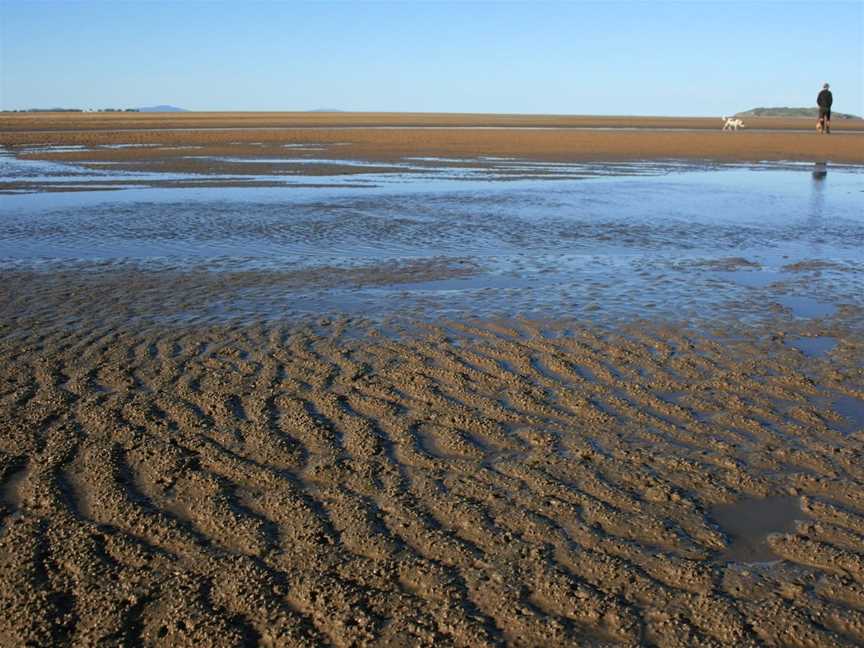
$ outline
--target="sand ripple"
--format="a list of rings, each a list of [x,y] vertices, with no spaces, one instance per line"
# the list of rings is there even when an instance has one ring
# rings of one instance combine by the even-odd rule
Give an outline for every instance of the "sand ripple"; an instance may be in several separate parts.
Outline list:
[[[864,641],[864,509],[861,435],[832,406],[864,400],[861,336],[842,333],[827,357],[810,357],[778,337],[753,331],[709,339],[678,328],[637,328],[615,332],[520,323],[456,325],[401,339],[348,339],[338,327],[328,336],[272,326],[157,330],[129,334],[115,328],[21,334],[0,343],[0,485],[0,609],[0,637],[6,645],[40,644],[265,645],[665,645],[846,645]],[[711,515],[718,504],[780,496],[800,507],[800,523],[762,539],[778,562],[750,565],[735,563],[731,538]]]

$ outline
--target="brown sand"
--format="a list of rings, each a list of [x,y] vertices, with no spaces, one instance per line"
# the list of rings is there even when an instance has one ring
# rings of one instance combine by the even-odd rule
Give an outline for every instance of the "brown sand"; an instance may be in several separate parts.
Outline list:
[[[0,642],[4,645],[406,645],[757,645],[842,646],[864,642],[864,474],[861,463],[863,434],[833,411],[831,393],[857,403],[864,397],[864,342],[855,332],[832,331],[839,341],[830,358],[807,358],[770,329],[728,331],[721,337],[642,325],[616,332],[579,327],[563,337],[552,323],[462,324],[399,340],[348,339],[337,322],[328,336],[276,326],[134,328],[109,325],[65,330],[32,322],[6,327],[0,345],[0,502]],[[736,564],[734,529],[720,529],[711,513],[718,505],[771,497],[794,501],[801,515],[755,531],[778,564]]]
[[[388,126],[393,127],[431,126],[438,127],[550,127],[573,128],[647,128],[700,129],[715,130],[721,122],[719,117],[653,117],[631,116],[542,115],[462,113],[286,112],[187,112],[183,113],[0,113],[0,131],[61,130],[75,129],[88,130],[175,128],[271,127],[277,128],[346,127]],[[815,119],[802,118],[753,117],[744,119],[746,126],[776,130],[810,130],[815,127]],[[835,119],[831,129],[864,131],[864,119]]]
[[[267,157],[278,156],[289,157],[302,152],[284,148],[285,144],[323,144],[325,152],[315,151],[316,157],[394,161],[406,156],[476,157],[481,156],[515,156],[539,160],[578,161],[672,159],[738,161],[791,160],[864,163],[864,120],[838,120],[831,136],[816,135],[811,120],[759,118],[745,120],[749,128],[736,133],[720,132],[720,119],[548,117],[536,116],[258,113],[116,114],[66,114],[17,114],[0,116],[0,144],[20,152],[21,147],[50,144],[95,147],[114,144],[144,144],[153,146],[89,151],[25,153],[25,157],[40,159],[122,161],[132,165],[157,164],[143,168],[171,171],[206,171],[212,162],[187,160],[188,156],[234,155]]]

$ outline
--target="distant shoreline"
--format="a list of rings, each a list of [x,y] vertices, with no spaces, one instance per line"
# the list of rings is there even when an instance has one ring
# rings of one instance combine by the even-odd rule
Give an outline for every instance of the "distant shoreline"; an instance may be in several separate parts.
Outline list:
[[[72,121],[78,120],[91,124],[107,120],[116,123],[174,119],[187,123],[199,122],[211,126],[219,123],[253,120],[281,126],[319,125],[323,126],[342,125],[358,126],[369,125],[439,125],[443,126],[480,125],[515,127],[524,126],[635,126],[650,127],[654,124],[674,125],[678,127],[713,129],[721,115],[716,116],[599,114],[562,114],[399,112],[328,111],[320,110],[300,111],[296,110],[274,111],[203,111],[182,109],[173,111],[161,111],[141,109],[88,111],[39,109],[26,111],[0,110],[0,132],[32,119],[49,120],[53,117]],[[760,119],[760,127],[775,129],[790,128],[790,124],[780,123],[792,120],[799,123],[811,119],[816,112],[788,115],[752,111],[764,111],[809,110],[804,108],[796,109],[755,108],[747,111],[723,113]],[[849,122],[861,122],[849,125],[855,130],[864,130],[864,118],[835,111],[835,116]]]
[[[326,151],[326,159],[392,161],[412,156],[475,158],[486,156],[506,156],[555,161],[612,161],[669,159],[726,162],[796,161],[824,161],[864,164],[864,120],[837,120],[832,136],[817,136],[810,118],[747,118],[744,129],[736,133],[722,132],[720,118],[562,116],[388,113],[187,113],[26,113],[0,115],[0,145],[26,158],[73,162],[106,161],[122,162],[129,170],[141,170],[156,162],[163,171],[207,172],[208,156],[283,158],[291,147],[313,143]],[[50,146],[77,147],[81,150],[54,151]]]
[[[746,111],[735,113],[735,116],[743,118],[750,117],[768,117],[791,118],[814,119],[818,117],[818,107],[800,107],[796,108],[790,107],[776,107],[772,108],[758,107]],[[832,117],[834,119],[849,120],[862,120],[861,116],[840,112],[834,111]]]

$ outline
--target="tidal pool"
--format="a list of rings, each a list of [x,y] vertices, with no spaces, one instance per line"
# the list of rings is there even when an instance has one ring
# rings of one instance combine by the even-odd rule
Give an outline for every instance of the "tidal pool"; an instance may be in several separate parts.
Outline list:
[[[768,536],[775,533],[788,533],[794,531],[797,520],[807,520],[808,516],[802,511],[797,497],[778,496],[763,499],[749,498],[728,504],[718,505],[711,512],[711,516],[730,538],[731,542],[720,556],[721,560],[743,563],[753,563],[774,561],[780,559],[767,542]]]
[[[799,350],[807,357],[820,357],[830,352],[837,344],[836,338],[829,336],[816,336],[812,337],[803,337],[788,341],[790,346]]]
[[[544,163],[510,159],[462,160],[427,158],[405,159],[411,173],[353,173],[347,176],[243,176],[244,181],[279,179],[287,184],[277,187],[185,186],[235,180],[232,176],[148,173],[85,169],[74,165],[19,160],[7,155],[0,160],[4,181],[51,181],[52,191],[5,195],[0,206],[0,267],[6,271],[48,273],[56,271],[134,269],[140,272],[296,272],[388,266],[389,275],[378,274],[374,285],[333,272],[334,281],[306,289],[295,281],[289,289],[274,283],[221,292],[214,313],[231,312],[233,303],[264,318],[319,311],[378,314],[414,308],[420,315],[461,313],[519,315],[742,317],[780,305],[800,317],[831,318],[840,306],[862,306],[864,219],[860,207],[864,183],[864,169],[833,166],[827,178],[814,181],[806,164],[704,166],[672,162],[597,164]],[[419,278],[398,268],[431,261],[460,272]],[[112,191],[62,191],[112,186]],[[156,182],[183,182],[184,186],[153,186]]]

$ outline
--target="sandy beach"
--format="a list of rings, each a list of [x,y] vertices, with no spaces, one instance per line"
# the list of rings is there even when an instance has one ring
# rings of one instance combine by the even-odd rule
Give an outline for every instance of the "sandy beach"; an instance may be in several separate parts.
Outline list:
[[[19,159],[77,165],[86,170],[160,174],[138,182],[161,187],[281,186],[280,174],[302,175],[312,185],[316,176],[341,175],[349,182],[351,175],[418,171],[407,167],[420,161],[436,161],[455,169],[486,169],[494,159],[550,163],[602,163],[660,161],[697,164],[786,162],[864,164],[864,120],[837,120],[832,136],[817,136],[811,119],[752,118],[745,121],[747,128],[738,132],[722,132],[720,118],[639,118],[363,113],[24,113],[0,115],[0,147]],[[28,190],[55,191],[50,182],[14,181],[5,177],[0,180],[0,193]],[[122,180],[113,179],[100,183],[99,187],[123,186]]]
[[[864,644],[864,269],[860,255],[864,123],[837,121],[833,135],[817,137],[809,120],[751,119],[742,133],[721,133],[719,119],[278,113],[146,114],[0,115],[0,145],[5,149],[0,244],[0,644],[12,646],[851,646]],[[814,160],[832,164],[826,181],[810,177]]]
[[[266,174],[275,172],[267,160],[294,152],[298,158],[311,153],[332,161],[311,173],[352,172],[343,162],[366,160],[382,163],[381,172],[389,170],[383,163],[418,157],[461,158],[464,164],[477,164],[477,157],[507,157],[551,161],[675,160],[740,162],[788,161],[864,163],[864,120],[836,120],[832,136],[817,136],[812,119],[746,118],[746,128],[738,132],[722,132],[720,118],[632,118],[350,113],[279,113],[81,114],[0,114],[0,145],[27,159],[117,164],[117,170],[156,170],[163,172]],[[236,157],[262,159],[251,167],[231,161]],[[283,171],[292,168],[283,163],[278,167]]]

